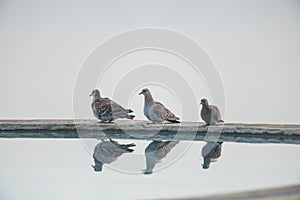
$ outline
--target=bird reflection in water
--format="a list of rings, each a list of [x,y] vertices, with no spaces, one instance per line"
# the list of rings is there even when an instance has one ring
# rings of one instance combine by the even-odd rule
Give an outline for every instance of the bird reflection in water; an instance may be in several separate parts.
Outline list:
[[[160,163],[162,159],[166,157],[169,152],[180,142],[178,141],[153,141],[146,147],[145,151],[146,163],[146,169],[144,170],[142,170],[144,174],[152,174],[153,170],[157,163]]]
[[[204,169],[208,169],[210,167],[210,163],[212,162],[216,162],[217,160],[221,155],[222,147],[222,143],[224,142],[207,142],[207,143],[202,149],[202,156],[204,160],[204,164],[203,162],[202,167]]]
[[[102,171],[103,164],[110,164],[115,161],[121,156],[125,153],[130,153],[134,151],[135,150],[129,148],[132,147],[137,146],[133,143],[129,144],[120,144],[116,141],[109,139],[109,141],[102,140],[102,141],[95,146],[93,156],[94,161],[95,165],[92,165],[93,169],[98,172]]]

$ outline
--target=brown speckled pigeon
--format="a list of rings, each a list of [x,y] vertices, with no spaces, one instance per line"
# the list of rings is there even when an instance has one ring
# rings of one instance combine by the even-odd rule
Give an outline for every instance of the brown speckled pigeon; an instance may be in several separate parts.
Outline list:
[[[116,119],[123,118],[132,119],[136,116],[128,114],[134,112],[130,109],[126,109],[121,106],[108,98],[102,98],[99,91],[100,90],[94,89],[90,95],[91,96],[93,96],[93,100],[91,106],[94,115],[97,119],[102,120],[99,122],[106,122],[106,121],[110,122]]]

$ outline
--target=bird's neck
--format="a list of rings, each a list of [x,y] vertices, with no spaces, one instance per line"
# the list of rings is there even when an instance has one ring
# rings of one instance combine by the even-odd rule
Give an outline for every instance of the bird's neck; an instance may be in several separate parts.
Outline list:
[[[154,102],[153,98],[151,94],[147,94],[146,96],[145,94],[145,103],[149,103]]]
[[[204,103],[203,108],[204,109],[209,109],[209,105],[205,105]]]
[[[93,96],[93,102],[95,102],[97,100],[101,99],[101,96],[96,94],[96,95]]]

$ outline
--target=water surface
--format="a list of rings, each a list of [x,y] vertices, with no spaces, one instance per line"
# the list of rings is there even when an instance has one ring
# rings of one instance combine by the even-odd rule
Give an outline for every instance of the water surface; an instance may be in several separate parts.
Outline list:
[[[1,170],[0,175],[0,199],[7,199],[83,199],[91,198],[112,199],[143,199],[203,196],[222,193],[237,192],[246,190],[259,189],[296,184],[300,184],[299,162],[300,146],[283,144],[265,144],[225,143],[221,144],[221,153],[214,158],[208,167],[204,163],[204,159],[202,155],[202,148],[208,143],[204,142],[192,142],[180,141],[171,143],[167,141],[114,140],[121,144],[135,143],[136,147],[129,147],[135,151],[123,153],[112,160],[110,164],[104,164],[100,171],[95,170],[91,165],[95,165],[95,160],[93,154],[94,147],[103,141],[94,139],[0,139]],[[160,150],[161,158],[155,152],[158,146],[162,147],[166,152]],[[141,171],[141,169],[147,169],[147,165],[153,167],[152,171]],[[147,153],[144,151],[148,147]]]

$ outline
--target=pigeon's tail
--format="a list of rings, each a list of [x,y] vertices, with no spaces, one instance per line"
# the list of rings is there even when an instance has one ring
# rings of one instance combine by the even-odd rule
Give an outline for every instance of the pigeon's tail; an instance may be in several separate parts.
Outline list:
[[[220,120],[217,122],[224,123],[224,121],[222,120]]]
[[[112,143],[121,149],[126,151],[127,152],[132,152],[135,150],[131,149],[130,148],[130,147],[134,147],[137,146],[133,143],[127,144],[120,144],[116,141],[115,141],[110,138],[111,139],[109,139],[111,143]]]
[[[134,111],[130,109],[126,109],[127,114],[128,113],[132,113]]]
[[[131,143],[133,144],[123,144],[118,146],[119,148],[127,152],[133,152],[134,150],[135,149],[131,149],[129,148],[135,146],[135,144]]]
[[[126,144],[127,147],[135,147],[137,145],[133,143],[129,143],[131,144]]]
[[[180,121],[177,121],[180,119],[178,117],[174,118],[169,118],[166,120],[172,123],[180,123]]]
[[[132,115],[127,115],[127,117],[125,118],[132,119],[136,116]]]
[[[123,150],[127,151],[125,152],[133,152],[135,150],[128,148]]]
[[[128,152],[132,152],[135,150],[129,148],[132,147],[137,146],[133,143],[129,143],[131,144],[124,144],[120,145],[120,148]]]

